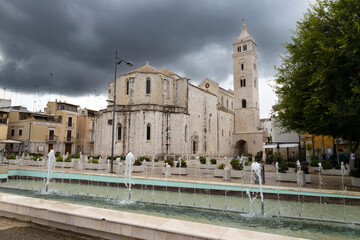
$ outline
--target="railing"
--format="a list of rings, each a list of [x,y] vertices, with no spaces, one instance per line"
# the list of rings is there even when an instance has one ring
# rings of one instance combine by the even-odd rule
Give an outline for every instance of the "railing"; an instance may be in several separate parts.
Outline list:
[[[74,140],[74,138],[69,136],[67,136],[64,138],[64,142],[73,142]]]
[[[58,136],[52,135],[48,135],[45,137],[45,141],[48,142],[56,142],[58,140]]]

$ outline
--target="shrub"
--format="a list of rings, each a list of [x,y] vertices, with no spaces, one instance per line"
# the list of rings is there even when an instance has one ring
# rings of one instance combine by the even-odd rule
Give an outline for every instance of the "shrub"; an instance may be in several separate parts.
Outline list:
[[[187,168],[187,164],[185,160],[181,159],[181,168]],[[177,167],[179,167],[180,166],[179,161],[176,166]]]
[[[245,166],[250,166],[251,165],[251,161],[249,161],[249,158],[246,162],[245,160]]]
[[[253,155],[250,153],[249,153],[245,155],[247,156],[245,157],[248,157],[249,161],[253,161],[252,160]]]
[[[80,158],[80,154],[74,154],[69,156],[71,156],[71,158],[76,158],[76,159]]]
[[[210,162],[212,164],[216,164],[217,162],[217,160],[215,159],[211,159]]]
[[[334,168],[333,167],[331,163],[329,162],[325,162],[322,166],[323,169],[326,170]]]
[[[311,161],[316,160],[318,160],[318,157],[315,155],[311,155]]]
[[[142,162],[145,160],[146,162],[150,162],[150,158],[148,157],[142,156],[138,159]]]
[[[309,174],[309,170],[308,166],[304,165],[301,165],[301,169],[305,174]],[[297,169],[295,169],[295,172],[297,172]]]
[[[63,161],[66,162],[71,162],[72,155],[70,155]]]
[[[337,164],[336,164],[334,168],[339,170],[340,168],[341,170],[341,164],[339,163]]]
[[[117,158],[124,159],[126,158],[123,156],[113,156],[113,159],[116,160]],[[111,156],[107,156],[107,160],[111,160]]]
[[[301,170],[306,174],[309,174],[309,167],[307,166],[301,166]]]
[[[293,162],[288,162],[287,164],[288,168],[296,168],[297,170],[297,164]]]
[[[6,155],[6,159],[16,159],[16,155]]]
[[[56,157],[56,162],[63,162],[63,160],[62,155],[61,157],[60,155]]]
[[[154,162],[157,162],[160,161],[156,158],[154,158]]]
[[[223,163],[221,164],[217,167],[217,168],[221,170],[224,170],[225,166],[225,164]]]
[[[91,159],[93,160],[90,159],[89,158],[88,163],[97,164],[99,163],[98,159]]]
[[[204,157],[200,157],[199,160],[201,164],[206,164],[206,158]]]
[[[242,168],[242,164],[239,163],[241,162],[237,159],[232,159],[230,163],[230,164],[234,170],[242,170],[243,166]]]
[[[60,156],[60,152],[58,150],[55,154],[55,158],[56,157]]]
[[[318,163],[319,163],[321,162],[317,159],[313,159],[315,160],[311,160],[310,165],[310,166],[314,167],[318,167]]]
[[[88,158],[92,157],[94,159],[98,159],[102,156],[101,155],[91,156],[92,155],[88,156]]]
[[[360,178],[360,168],[357,169],[350,172],[350,174],[351,176],[356,178]]]
[[[35,161],[39,160],[37,161],[42,161],[43,159],[44,158],[37,156],[35,156],[31,158],[31,160]]]
[[[289,170],[288,165],[287,163],[281,163],[280,162],[278,171],[281,173],[285,173]]]
[[[174,165],[174,161],[169,159],[170,160],[165,160],[164,162],[165,166],[164,164],[165,167],[167,162],[169,166],[170,165],[172,168]]]
[[[266,160],[265,160],[267,164],[271,164],[273,162],[274,156],[271,154],[273,153],[266,155]]]
[[[136,161],[135,159],[134,166],[141,166],[143,164],[138,158]]]

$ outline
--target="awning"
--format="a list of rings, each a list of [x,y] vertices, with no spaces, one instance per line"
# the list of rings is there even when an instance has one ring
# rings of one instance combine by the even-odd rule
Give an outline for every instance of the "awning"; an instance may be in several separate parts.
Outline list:
[[[22,141],[10,140],[0,140],[0,144],[5,144],[9,143],[9,144],[13,143],[14,144],[20,144],[21,142]]]
[[[276,144],[272,143],[272,144],[262,146],[264,147],[262,148],[269,149],[276,149],[279,144],[279,148],[289,148],[298,147],[299,145],[299,143],[280,143]]]

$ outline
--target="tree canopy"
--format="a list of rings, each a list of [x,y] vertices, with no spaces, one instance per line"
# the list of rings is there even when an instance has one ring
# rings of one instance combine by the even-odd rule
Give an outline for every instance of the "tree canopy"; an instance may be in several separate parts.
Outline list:
[[[288,131],[306,132],[318,135],[328,135],[350,141],[355,142],[358,148],[360,140],[360,0],[318,0],[315,4],[311,5],[304,17],[298,22],[291,42],[284,44],[287,51],[286,55],[282,58],[282,65],[276,69],[277,73],[275,80],[275,92],[278,98],[278,104],[274,111],[281,125]]]

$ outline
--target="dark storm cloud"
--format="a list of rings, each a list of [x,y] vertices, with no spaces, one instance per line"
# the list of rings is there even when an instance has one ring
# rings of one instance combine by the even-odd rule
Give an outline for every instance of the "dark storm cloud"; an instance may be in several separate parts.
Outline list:
[[[248,26],[248,30],[258,44],[258,48],[260,75],[269,76],[273,75],[273,67],[277,62],[277,55],[284,53],[281,44],[289,40],[290,34],[289,29],[294,28],[297,20],[301,17],[307,6],[304,0],[289,1],[285,0],[231,1],[186,0],[180,1],[153,1],[143,0],[136,1],[42,0],[6,0],[0,2],[0,81],[1,87],[13,88],[23,92],[31,92],[35,84],[43,91],[57,91],[61,88],[64,94],[75,96],[87,94],[95,89],[105,93],[109,81],[113,80],[113,63],[114,49],[118,49],[120,57],[133,61],[135,67],[140,67],[148,60],[153,67],[160,68],[164,66],[197,82],[208,76],[220,82],[224,81],[232,72],[232,43],[240,33],[243,16]],[[119,72],[131,70],[127,66],[120,65]],[[50,82],[50,72],[56,75]]]

